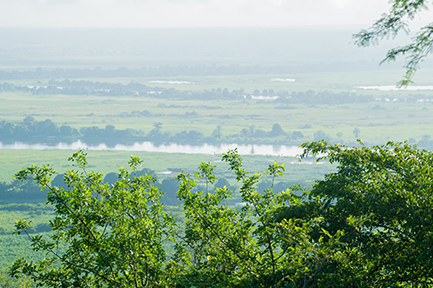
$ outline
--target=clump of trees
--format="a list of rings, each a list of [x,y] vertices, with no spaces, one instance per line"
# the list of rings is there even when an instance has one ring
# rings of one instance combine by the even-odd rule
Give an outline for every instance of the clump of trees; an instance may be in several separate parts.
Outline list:
[[[35,264],[24,257],[15,261],[10,271],[11,276],[27,275],[37,283],[50,287],[66,286],[87,287],[387,287],[428,287],[432,284],[433,256],[431,252],[433,225],[431,191],[433,186],[432,153],[407,144],[390,142],[385,145],[369,148],[361,144],[351,148],[319,141],[305,144],[302,158],[315,155],[320,162],[326,160],[337,165],[337,171],[327,175],[309,190],[301,190],[297,185],[276,194],[274,181],[284,173],[284,164],[272,163],[265,172],[271,177],[270,187],[261,192],[258,187],[262,174],[256,173],[250,174],[242,168],[242,160],[235,150],[230,150],[221,157],[229,166],[241,187],[242,207],[226,205],[233,193],[221,182],[215,190],[210,187],[218,182],[213,172],[215,166],[210,163],[201,163],[196,174],[180,173],[177,178],[179,182],[178,200],[182,203],[182,221],[161,203],[162,191],[155,186],[155,178],[151,175],[137,175],[137,167],[142,161],[133,155],[129,161],[130,171],[120,167],[117,181],[113,184],[105,183],[102,173],[88,172],[85,152],[79,151],[70,158],[79,168],[67,172],[64,177],[67,187],[50,186],[50,178],[55,172],[48,166],[25,168],[15,176],[22,181],[32,176],[41,187],[48,190],[48,202],[54,206],[56,217],[49,223],[53,234],[48,237],[28,233],[32,223],[21,219],[16,224],[17,233],[27,233],[34,249],[47,252],[48,258]],[[202,190],[194,189],[200,183]]]
[[[0,201],[5,202],[20,202],[25,199],[28,202],[42,202],[46,201],[47,194],[46,190],[41,190],[39,186],[33,180],[33,179],[29,179],[25,181],[21,181],[15,180],[9,183],[7,182],[0,182]]]
[[[118,139],[143,137],[144,133],[140,130],[130,129],[118,130],[112,125],[108,125],[104,128],[100,128],[96,126],[87,127],[83,127],[79,130],[75,129],[68,125],[58,125],[50,119],[46,119],[42,121],[38,121],[32,116],[27,116],[21,123],[15,124],[4,120],[0,121],[0,141],[45,141],[49,139],[60,140],[83,138],[87,140],[98,139],[103,139],[105,140],[114,138]]]
[[[212,143],[216,142],[244,140],[248,137],[248,141],[259,141],[267,138],[271,138],[285,136],[285,140],[289,141],[296,140],[304,137],[300,131],[296,131],[291,134],[284,131],[280,124],[274,123],[270,131],[265,131],[261,129],[256,129],[252,126],[242,129],[239,134],[224,135],[222,126],[218,125],[214,131],[208,136],[197,130],[184,130],[173,134],[163,131],[163,122],[153,122],[153,128],[146,134],[143,130],[131,129],[117,129],[112,125],[106,125],[104,129],[96,126],[82,127],[78,130],[68,125],[64,125],[60,126],[49,119],[38,121],[32,116],[27,116],[21,123],[15,124],[4,120],[0,122],[0,141],[11,142],[16,141],[31,142],[49,141],[53,142],[58,141],[72,141],[77,139],[81,139],[87,143],[102,142],[108,145],[115,145],[121,143],[133,143],[133,141],[161,141],[179,143]],[[198,113],[194,112],[185,112],[185,117],[197,117]],[[141,113],[133,113],[135,114],[151,116],[146,114],[145,110]]]

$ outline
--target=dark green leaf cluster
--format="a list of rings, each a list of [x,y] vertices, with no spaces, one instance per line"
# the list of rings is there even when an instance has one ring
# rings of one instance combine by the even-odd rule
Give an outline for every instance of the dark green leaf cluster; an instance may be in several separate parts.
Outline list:
[[[346,231],[341,240],[354,257],[348,257],[345,263],[339,263],[339,270],[348,274],[341,277],[348,279],[349,273],[353,281],[363,287],[433,287],[433,253],[432,249],[433,229],[433,219],[432,215],[433,203],[432,193],[433,189],[433,153],[425,150],[420,150],[406,143],[396,143],[390,142],[382,146],[365,147],[360,140],[361,147],[347,148],[321,141],[304,144],[305,151],[302,157],[306,157],[312,154],[318,156],[320,160],[326,159],[332,163],[338,163],[338,172],[327,174],[324,180],[317,182],[310,192],[311,201],[305,203],[300,207],[286,207],[281,215],[288,218],[297,217],[308,220],[312,217],[324,217],[318,228],[316,234],[323,228],[332,234],[336,231]]]

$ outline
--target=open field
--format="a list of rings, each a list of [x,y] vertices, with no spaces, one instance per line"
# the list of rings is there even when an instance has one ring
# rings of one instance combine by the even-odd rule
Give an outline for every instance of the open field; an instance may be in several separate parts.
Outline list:
[[[107,125],[113,125],[118,129],[140,129],[147,135],[153,128],[155,122],[163,123],[162,132],[167,132],[173,135],[185,130],[196,130],[208,137],[217,126],[221,124],[223,136],[239,134],[242,129],[251,127],[269,132],[275,123],[279,123],[284,131],[291,134],[295,131],[301,131],[304,136],[298,143],[313,140],[316,131],[323,131],[334,141],[352,143],[356,138],[352,132],[356,126],[360,129],[360,137],[368,144],[385,142],[389,140],[402,141],[406,139],[413,138],[419,141],[423,135],[428,135],[433,127],[432,102],[392,102],[392,92],[385,92],[382,101],[340,105],[313,105],[297,104],[289,105],[278,103],[272,100],[248,100],[244,99],[234,100],[175,100],[125,96],[119,97],[50,95],[33,95],[29,93],[0,93],[0,119],[17,123],[21,122],[26,116],[31,115],[39,122],[49,118],[58,125],[69,125],[74,128],[96,126],[103,128]],[[284,137],[263,139],[270,143],[288,144]],[[152,115],[138,117],[130,112],[148,110]],[[193,117],[185,115],[195,112]],[[389,101],[383,101],[386,97]]]
[[[0,262],[0,267],[4,268],[14,260],[19,257],[33,257],[40,260],[44,258],[43,253],[39,253],[32,251],[27,235],[11,235],[15,231],[14,222],[20,219],[32,220],[32,226],[35,227],[42,224],[48,224],[49,220],[53,218],[53,209],[44,204],[40,203],[41,204],[12,204],[0,205],[0,225],[1,229],[0,242]],[[46,235],[51,232],[44,232],[42,233]]]
[[[360,91],[355,94],[370,94],[382,100],[363,103],[354,103],[341,105],[319,104],[284,104],[271,100],[238,99],[216,100],[188,100],[162,99],[138,96],[52,95],[37,95],[21,92],[0,92],[0,119],[17,123],[21,122],[26,116],[31,115],[38,121],[50,119],[58,125],[69,125],[74,128],[96,126],[103,128],[107,125],[113,125],[118,129],[140,129],[146,134],[152,131],[154,122],[164,123],[160,132],[167,132],[173,135],[185,130],[195,130],[208,137],[218,125],[222,126],[222,136],[237,135],[243,129],[252,127],[256,130],[261,129],[267,132],[271,130],[273,124],[278,123],[287,134],[277,137],[257,138],[253,141],[261,141],[273,144],[297,144],[317,139],[317,132],[321,131],[334,142],[341,142],[351,145],[355,143],[354,129],[359,128],[359,136],[367,145],[410,139],[418,141],[425,135],[430,135],[433,127],[433,101],[416,102],[420,99],[432,99],[433,91]],[[127,84],[132,81],[147,84],[153,80],[182,80],[196,83],[183,85],[167,84],[157,84],[169,88],[199,91],[221,88],[236,89],[244,88],[246,93],[251,93],[255,89],[268,89],[292,91],[305,91],[310,89],[317,91],[330,90],[336,93],[352,91],[355,85],[391,85],[399,79],[402,71],[398,70],[377,71],[313,73],[291,75],[208,76],[193,77],[129,78],[83,79],[84,80]],[[0,181],[10,181],[13,174],[22,167],[32,164],[53,164],[60,173],[71,167],[67,160],[73,151],[51,150],[0,150]],[[195,155],[141,152],[137,154],[145,161],[143,166],[159,172],[165,171],[169,168],[180,168],[194,171],[198,164],[203,161],[219,162],[220,155]],[[263,171],[273,160],[287,164],[287,179],[303,181],[322,177],[329,169],[318,169],[322,165],[302,165],[288,164],[296,161],[292,158],[256,156],[245,156],[246,169],[252,171]],[[115,171],[119,166],[125,166],[131,152],[113,151],[90,151],[89,157],[90,168],[106,173]],[[433,70],[426,69],[419,72],[415,81],[419,85],[429,85]],[[45,85],[49,79],[13,80],[15,84],[30,85]],[[285,136],[299,130],[304,137],[297,139],[295,143]],[[294,78],[297,82],[281,82],[269,81],[275,78]],[[139,116],[130,112],[148,110],[150,116]],[[411,100],[411,102],[393,102],[394,98]],[[226,168],[218,168],[217,173],[227,173]],[[193,112],[195,116],[188,118],[187,114]],[[241,141],[250,141],[247,137]]]

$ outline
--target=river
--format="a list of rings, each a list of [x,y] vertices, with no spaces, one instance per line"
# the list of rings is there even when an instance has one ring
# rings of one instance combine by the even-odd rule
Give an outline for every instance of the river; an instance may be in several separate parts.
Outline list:
[[[14,144],[2,144],[0,141],[0,149],[30,149],[43,150],[48,149],[71,150],[80,150],[78,149],[95,150],[136,151],[175,153],[198,154],[219,154],[229,151],[227,150],[237,148],[239,153],[242,155],[265,155],[282,156],[295,157],[303,152],[303,150],[297,146],[275,145],[253,144],[238,144],[234,143],[210,144],[191,145],[187,144],[177,144],[173,143],[157,144],[149,141],[141,142],[137,142],[131,145],[126,145],[118,144],[114,146],[108,146],[105,144],[89,145],[78,140],[70,144],[60,142],[56,144],[27,144],[19,142],[15,142]]]

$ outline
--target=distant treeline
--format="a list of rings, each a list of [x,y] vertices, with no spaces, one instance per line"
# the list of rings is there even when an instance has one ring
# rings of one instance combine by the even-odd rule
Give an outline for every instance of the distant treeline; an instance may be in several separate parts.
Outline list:
[[[29,179],[23,182],[16,180],[10,182],[0,182],[0,202],[4,203],[19,202],[46,202],[47,193],[44,189],[43,192],[33,179]]]
[[[223,127],[218,125],[209,136],[205,136],[202,132],[195,130],[186,130],[180,131],[174,134],[162,131],[163,123],[157,122],[153,124],[154,128],[147,133],[141,130],[131,129],[118,130],[112,125],[108,125],[104,128],[100,128],[96,126],[83,127],[78,130],[68,125],[59,126],[51,120],[47,119],[43,121],[36,121],[33,116],[27,116],[23,121],[17,124],[5,121],[5,120],[0,121],[0,140],[4,143],[12,143],[16,141],[20,141],[25,143],[52,142],[70,142],[74,140],[82,139],[87,143],[104,143],[108,145],[124,144],[136,141],[149,141],[183,143],[215,143],[231,141],[245,141],[266,140],[266,138],[283,137],[286,144],[293,140],[302,139],[304,136],[301,131],[285,132],[277,122],[272,126],[270,131],[265,131],[261,129],[255,129],[253,125],[243,129],[237,134],[233,134],[227,135],[223,134]],[[152,115],[148,110],[142,111],[135,111],[123,117],[151,117]],[[178,117],[198,117],[198,113],[192,111]]]
[[[233,64],[228,66],[206,65],[176,65],[178,66],[165,65],[154,67],[143,67],[135,69],[130,69],[122,67],[112,70],[106,70],[99,67],[92,69],[64,69],[60,68],[54,69],[46,69],[38,68],[32,71],[0,71],[0,79],[6,80],[29,79],[76,78],[104,78],[127,77],[165,77],[188,76],[207,76],[230,75],[283,74],[289,74],[308,69],[308,67],[280,66],[268,66],[256,65],[250,66]]]
[[[416,143],[420,148],[423,148],[430,151],[433,151],[433,140],[432,140],[430,135],[423,135],[421,141],[420,139],[417,143],[415,139],[411,138],[409,139],[409,143],[414,144]]]
[[[16,180],[9,182],[0,182],[0,203],[41,203],[46,201],[47,194],[47,190],[41,190],[40,188],[33,179],[29,179],[23,182]],[[162,202],[169,205],[176,205],[180,203],[177,198],[177,192],[179,189],[178,181],[174,177],[168,177],[161,180],[156,180],[155,185],[164,192],[164,196]],[[51,185],[60,187],[66,189],[71,189],[64,183],[64,174],[59,174],[51,180]],[[118,174],[115,172],[109,172],[104,178],[104,182],[113,186],[118,179]],[[215,184],[215,188],[226,186],[230,189],[235,190],[238,188],[234,186],[231,186],[227,180],[221,177]],[[135,173],[131,173],[135,176],[140,176],[146,174],[151,174],[156,175],[154,171],[147,168],[145,168]],[[168,168],[174,171],[183,170],[180,168]],[[15,210],[19,210],[19,207],[14,207]],[[3,210],[8,209],[3,206]],[[265,181],[266,185],[270,184]]]
[[[4,144],[13,143],[17,141],[30,144],[35,143],[49,143],[56,144],[59,142],[64,142],[71,143],[77,140],[82,140],[88,144],[98,144],[103,143],[110,147],[119,144],[131,144],[138,141],[151,141],[159,143],[186,143],[191,144],[212,143],[268,143],[286,145],[298,145],[300,142],[324,140],[330,142],[336,141],[343,143],[341,136],[337,133],[338,138],[334,138],[320,130],[315,131],[312,139],[307,139],[301,131],[295,131],[287,132],[277,123],[273,124],[269,132],[262,129],[256,129],[254,125],[243,128],[238,133],[232,134],[225,134],[222,126],[218,125],[208,137],[198,130],[186,130],[180,131],[174,134],[163,131],[163,123],[159,122],[153,122],[153,128],[147,133],[141,130],[131,129],[118,130],[112,125],[108,125],[104,128],[100,128],[96,126],[83,127],[78,130],[68,125],[63,125],[59,126],[51,120],[47,119],[43,121],[36,121],[33,116],[27,116],[23,121],[17,124],[5,121],[5,120],[0,121],[0,141]],[[430,135],[423,135],[422,139],[418,141],[413,138],[409,138],[409,143],[416,144],[422,148],[433,150],[433,141]],[[123,115],[123,117],[152,117],[152,114],[147,110],[140,111],[134,111],[127,115]],[[199,117],[198,113],[192,111],[178,117]],[[300,128],[300,130],[313,128],[309,123]]]
[[[0,121],[0,141],[10,142],[13,141],[21,141],[25,142],[30,140],[30,142],[38,141],[44,141],[49,138],[74,139],[85,137],[92,138],[131,138],[145,136],[141,130],[128,129],[122,130],[117,130],[113,125],[107,125],[104,130],[95,126],[89,127],[83,127],[79,130],[66,125],[59,126],[51,120],[47,119],[43,121],[36,121],[33,116],[27,116],[21,123],[15,124],[4,120]]]
[[[29,179],[23,182],[16,180],[9,182],[0,182],[0,203],[42,203],[46,201],[47,191],[40,188],[33,179]],[[180,202],[177,198],[177,193],[179,189],[179,183],[172,175],[161,180],[156,177],[155,186],[165,193],[161,201],[168,205],[179,205]],[[230,190],[237,191],[238,187],[230,184],[226,178],[220,177],[209,190],[212,194],[216,188],[220,188],[225,186]],[[282,181],[274,183],[274,191],[278,193],[287,189],[292,185],[300,184],[298,182],[293,182]],[[71,189],[64,183],[64,174],[59,174],[51,180],[51,185],[60,187],[66,189]],[[105,175],[103,182],[113,186],[118,179],[118,174],[115,172],[110,172]],[[272,186],[272,181],[264,177],[258,186],[258,191],[264,191]],[[139,176],[147,174],[156,176],[155,171],[148,168],[143,168],[131,176]],[[174,173],[184,170],[181,168],[167,168]],[[204,190],[207,188],[199,184],[195,189],[198,191]],[[9,208],[13,210],[21,210],[20,206],[16,206]],[[0,209],[8,211],[8,207],[3,205]],[[25,210],[29,208],[23,204],[22,209]],[[302,187],[307,184],[302,182]],[[233,199],[236,201],[240,199]]]
[[[144,84],[132,82],[127,84],[100,82],[96,82],[81,80],[57,80],[51,79],[47,85],[37,85],[33,86],[27,85],[15,85],[6,82],[0,85],[0,92],[13,92],[15,91],[28,92],[38,95],[42,94],[55,95],[78,95],[117,96],[132,96],[156,98],[161,99],[184,100],[216,100],[243,99],[247,100],[256,99],[260,99],[264,101],[273,101],[277,104],[319,104],[331,105],[355,103],[363,103],[375,101],[412,102],[416,102],[420,99],[424,99],[426,97],[420,94],[412,95],[407,98],[376,98],[371,95],[362,95],[350,92],[343,92],[335,93],[331,91],[322,91],[316,92],[312,90],[297,92],[290,92],[281,90],[265,89],[261,91],[256,88],[252,93],[248,93],[241,89],[231,91],[226,88],[219,88],[201,91],[177,90],[173,88],[151,87]],[[277,108],[286,109],[293,109],[283,105]]]
[[[118,83],[96,82],[80,80],[80,81],[66,79],[61,81],[51,79],[46,86],[42,86],[14,85],[6,82],[0,85],[0,92],[19,91],[30,92],[34,94],[41,94],[84,95],[113,96],[127,96],[156,97],[160,99],[193,100],[241,99],[251,100],[259,96],[264,96],[266,101],[274,101],[281,104],[340,104],[368,102],[376,100],[372,95],[359,95],[354,93],[346,92],[335,93],[328,91],[323,91],[317,92],[310,90],[303,92],[294,92],[290,93],[284,90],[276,91],[272,89],[265,89],[261,91],[257,89],[251,93],[247,93],[242,89],[229,91],[227,88],[219,88],[210,90],[200,91],[177,90],[173,88],[168,89],[159,87],[149,87],[146,85],[132,82],[126,85]],[[416,97],[412,99],[416,102]],[[280,106],[284,109],[286,107]]]

